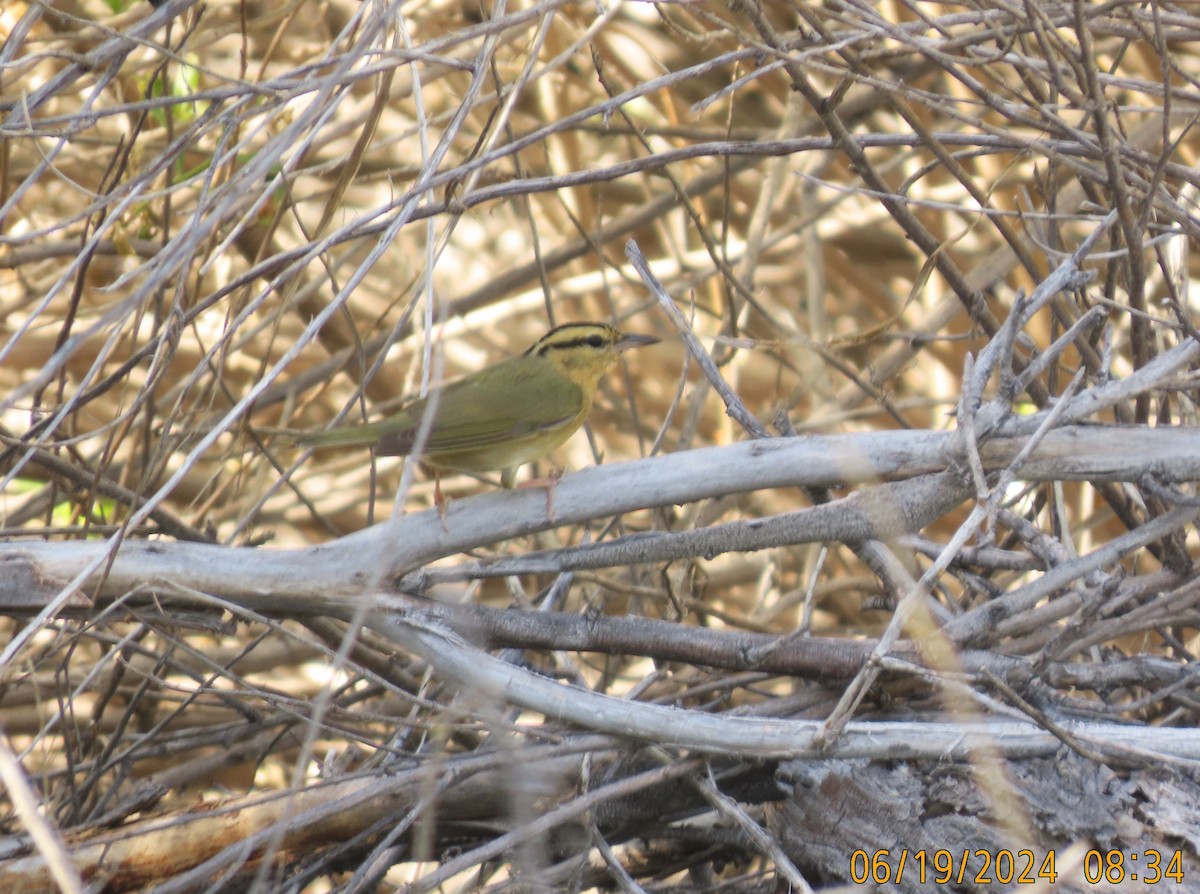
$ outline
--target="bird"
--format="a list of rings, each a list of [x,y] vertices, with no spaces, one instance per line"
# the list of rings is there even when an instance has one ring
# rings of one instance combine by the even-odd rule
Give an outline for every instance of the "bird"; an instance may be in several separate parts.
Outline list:
[[[392,415],[371,423],[357,423],[294,436],[297,446],[314,448],[371,446],[379,456],[411,456],[419,445],[419,460],[436,473],[448,471],[475,474],[500,471],[502,487],[513,488],[518,468],[549,453],[567,440],[583,424],[589,414],[599,380],[627,349],[659,343],[655,336],[622,332],[609,324],[597,322],[574,322],[553,327],[520,356],[510,358],[451,382],[410,403]],[[422,442],[418,445],[423,420],[430,411],[434,415]],[[436,486],[435,501],[440,507],[440,480]]]

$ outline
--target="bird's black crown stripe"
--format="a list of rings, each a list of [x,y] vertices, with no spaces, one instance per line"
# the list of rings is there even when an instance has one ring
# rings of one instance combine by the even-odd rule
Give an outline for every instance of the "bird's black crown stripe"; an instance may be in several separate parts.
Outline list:
[[[543,357],[549,349],[558,350],[589,345],[597,348],[602,347],[607,340],[595,332],[596,328],[595,324],[583,323],[568,323],[554,328],[528,349],[527,354],[536,354]],[[572,329],[590,330],[591,334],[564,341],[550,341],[551,337]]]
[[[548,350],[560,350],[588,345],[598,348],[603,345],[603,341],[597,342],[596,336],[586,336],[567,341],[563,341],[546,344],[545,342],[535,346],[539,355],[544,356]]]

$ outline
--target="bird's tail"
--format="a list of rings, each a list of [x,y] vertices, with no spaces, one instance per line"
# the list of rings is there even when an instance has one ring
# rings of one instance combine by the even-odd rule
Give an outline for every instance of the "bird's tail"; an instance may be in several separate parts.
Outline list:
[[[293,446],[305,448],[320,448],[344,446],[362,446],[374,444],[379,440],[380,434],[375,425],[356,424],[337,427],[321,431],[307,432],[287,432]]]

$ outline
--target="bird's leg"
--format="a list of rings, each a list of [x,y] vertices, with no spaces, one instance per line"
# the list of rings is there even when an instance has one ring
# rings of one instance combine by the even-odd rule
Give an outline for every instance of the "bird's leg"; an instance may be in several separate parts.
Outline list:
[[[437,509],[442,528],[446,533],[450,533],[446,522],[446,509],[448,502],[442,492],[440,485],[440,471],[434,470],[435,487],[434,494],[434,504]]]
[[[534,487],[545,487],[546,494],[547,520],[551,522],[555,521],[555,510],[554,495],[557,484],[565,473],[565,469],[559,468],[547,475],[529,480],[518,486],[522,489]]]

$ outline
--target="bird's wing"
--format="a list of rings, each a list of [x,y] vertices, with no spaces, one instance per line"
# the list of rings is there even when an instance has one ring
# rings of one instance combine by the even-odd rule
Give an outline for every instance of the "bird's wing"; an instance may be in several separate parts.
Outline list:
[[[402,428],[382,432],[377,447],[378,455],[408,455],[412,451],[425,408],[435,401],[435,419],[423,447],[424,454],[448,453],[522,440],[568,423],[585,411],[585,397],[580,387],[561,375],[547,375],[542,359],[522,356],[497,365],[481,377],[472,377],[449,385],[416,406],[405,408],[411,423]]]

